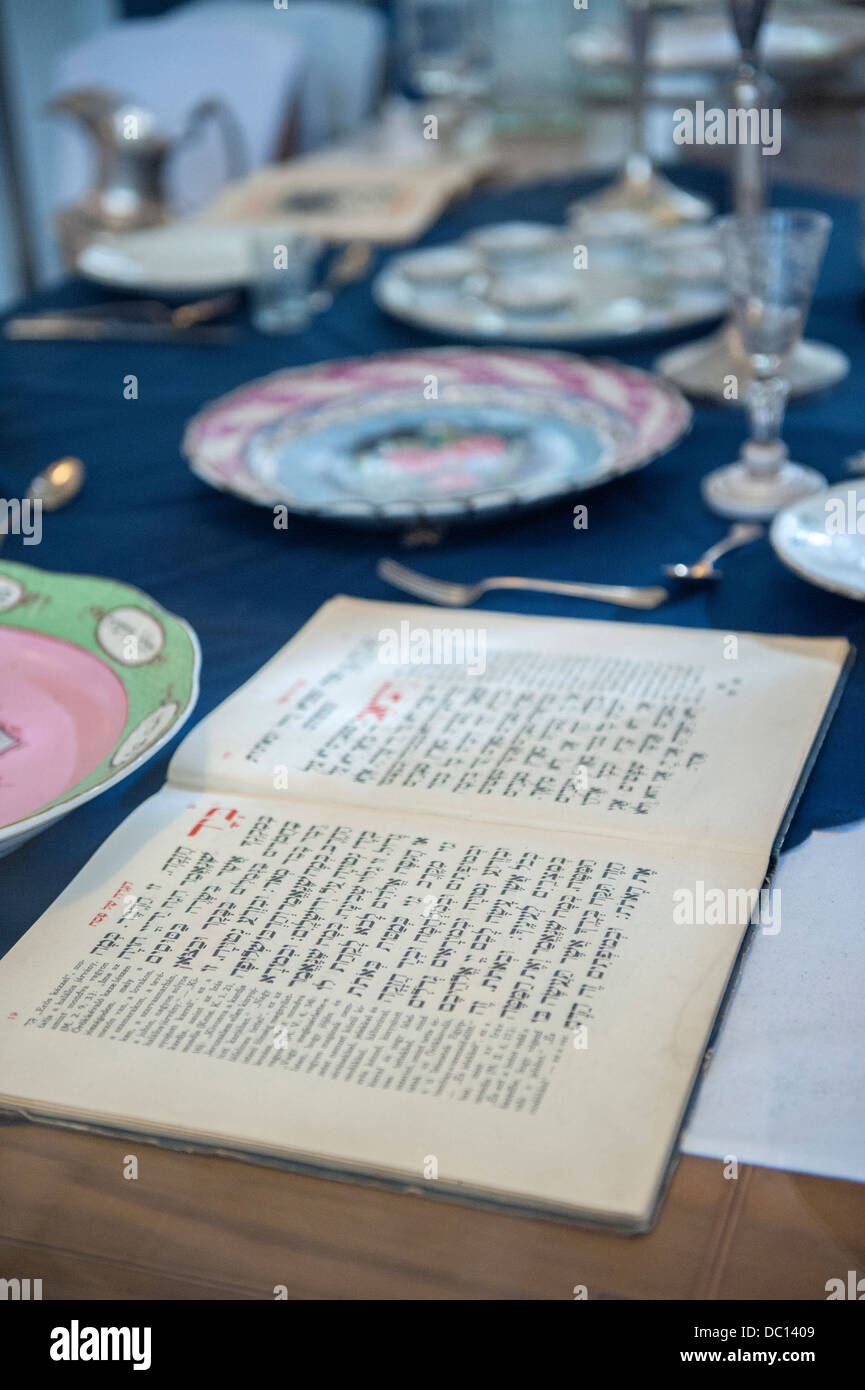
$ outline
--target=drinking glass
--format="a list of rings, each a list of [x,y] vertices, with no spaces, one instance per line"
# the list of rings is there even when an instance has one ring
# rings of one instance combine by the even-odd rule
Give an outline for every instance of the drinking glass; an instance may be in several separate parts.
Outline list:
[[[492,100],[498,125],[503,130],[524,130],[539,133],[552,127],[572,127],[579,123],[578,80],[576,67],[569,51],[569,43],[575,21],[573,0],[496,0],[491,8]]]
[[[628,25],[632,62],[629,150],[622,175],[606,188],[571,205],[568,215],[576,227],[586,234],[639,235],[662,227],[692,222],[703,222],[712,216],[713,209],[710,203],[679,188],[656,170],[646,148],[645,127],[647,59],[653,0],[625,0],[624,11]]]
[[[736,462],[711,473],[703,480],[703,498],[714,511],[730,517],[768,518],[787,503],[826,486],[826,479],[818,471],[790,461],[780,433],[789,390],[788,363],[801,338],[831,228],[831,218],[817,211],[788,209],[724,217],[717,222],[726,263],[734,322],[747,358],[750,376],[744,393],[751,433]]]
[[[311,292],[313,276],[322,248],[320,241],[289,228],[272,227],[259,229],[250,233],[248,244],[251,310],[253,324],[259,331],[269,333],[295,333],[306,327],[312,316]]]
[[[429,101],[438,121],[442,147],[458,147],[473,140],[472,117],[477,117],[479,101],[488,94],[491,82],[490,7],[493,0],[397,0],[397,40],[406,79],[415,92]]]
[[[749,368],[733,314],[718,331],[659,355],[654,364],[655,369],[691,396],[724,400],[725,383],[731,374],[743,377]],[[728,13],[739,47],[737,68],[731,91],[731,104],[734,109],[760,109],[769,99],[768,82],[760,70],[758,48],[761,29],[769,7],[769,0],[725,0]],[[842,351],[829,344],[799,338],[786,367],[791,396],[799,396],[830,387],[845,377],[850,369],[850,361]],[[766,207],[767,159],[758,143],[741,143],[732,149],[734,208],[739,215],[756,215]]]

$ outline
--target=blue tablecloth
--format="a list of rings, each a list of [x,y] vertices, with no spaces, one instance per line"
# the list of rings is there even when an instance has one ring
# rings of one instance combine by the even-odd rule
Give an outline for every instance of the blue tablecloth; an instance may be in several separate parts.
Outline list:
[[[106,574],[139,586],[195,626],[204,654],[199,719],[259,668],[324,601],[338,592],[380,600],[399,596],[374,575],[377,557],[394,551],[394,538],[293,519],[286,530],[274,530],[270,513],[211,490],[191,475],[177,449],[185,420],[204,403],[248,380],[283,366],[428,344],[430,336],[386,319],[373,305],[366,282],[343,291],[332,311],[298,338],[266,338],[243,324],[237,344],[221,347],[0,343],[0,497],[20,497],[38,468],[62,454],[79,454],[89,468],[87,490],[65,511],[45,516],[43,541],[38,550],[10,537],[2,553],[49,569]],[[629,583],[657,582],[663,561],[689,559],[722,535],[726,525],[702,506],[698,488],[701,475],[736,455],[744,432],[743,414],[736,407],[699,407],[691,435],[673,451],[640,473],[588,494],[589,529],[574,531],[570,499],[481,527],[454,529],[437,548],[401,554],[431,574],[462,579],[505,573]],[[725,580],[648,615],[554,596],[498,594],[483,601],[489,609],[808,635],[845,635],[860,647],[865,641],[865,606],[811,587],[780,566],[765,539],[724,560]],[[851,378],[828,394],[792,405],[784,431],[794,458],[820,467],[833,482],[845,477],[844,458],[865,447],[861,401],[865,377],[862,269],[856,253],[857,209],[848,199],[777,189],[780,204],[823,207],[836,223],[808,332],[845,348],[854,362]],[[0,949],[5,950],[41,913],[120,821],[164,782],[170,748],[133,776],[0,862]],[[865,677],[861,660],[855,668],[787,838],[793,844],[813,830],[865,816]],[[561,219],[567,204],[587,183],[478,194],[449,212],[424,238],[427,244],[448,240],[470,227],[501,218]],[[24,311],[113,297],[72,281],[28,300]],[[626,362],[648,367],[660,349],[691,334],[629,341],[613,351]],[[726,205],[726,186],[700,172],[676,170],[679,182]],[[123,378],[131,372],[139,378],[139,399],[123,399]],[[742,819],[747,824],[749,788],[742,786]]]

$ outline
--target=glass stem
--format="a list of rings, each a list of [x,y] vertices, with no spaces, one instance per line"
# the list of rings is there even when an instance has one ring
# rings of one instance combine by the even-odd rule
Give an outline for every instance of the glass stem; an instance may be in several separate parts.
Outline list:
[[[784,379],[778,376],[769,378],[753,378],[748,384],[746,391],[746,402],[750,423],[750,436],[743,450],[743,457],[750,471],[762,475],[777,473],[788,455],[780,436],[790,384]]]
[[[646,103],[645,98],[648,40],[650,25],[651,0],[626,0],[626,5],[632,63],[632,81],[629,126],[629,144],[625,167],[627,179],[646,183],[651,176],[652,166],[646,151],[645,110]]]
[[[763,91],[764,84],[759,69],[757,53],[760,31],[768,6],[768,0],[726,0],[732,26],[738,39],[740,51],[739,67],[733,86],[733,105],[735,109],[760,110],[765,95]],[[763,210],[765,203],[766,167],[761,145],[756,143],[738,145],[734,152],[734,203],[736,212],[741,215],[753,215]]]
[[[737,144],[734,148],[734,204],[736,213],[741,216],[754,216],[764,209],[766,201],[766,160],[759,139],[752,142],[748,141]],[[757,112],[758,130],[763,97],[761,81],[757,71],[747,62],[741,67],[732,87],[733,109]]]

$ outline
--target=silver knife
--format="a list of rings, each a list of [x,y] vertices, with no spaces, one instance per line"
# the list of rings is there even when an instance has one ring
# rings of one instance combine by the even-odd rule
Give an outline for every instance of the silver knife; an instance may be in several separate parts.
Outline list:
[[[128,341],[161,343],[222,344],[232,341],[236,335],[232,327],[225,325],[201,325],[185,328],[170,324],[125,321],[118,319],[87,318],[73,314],[48,313],[10,318],[3,326],[4,335],[12,340]]]

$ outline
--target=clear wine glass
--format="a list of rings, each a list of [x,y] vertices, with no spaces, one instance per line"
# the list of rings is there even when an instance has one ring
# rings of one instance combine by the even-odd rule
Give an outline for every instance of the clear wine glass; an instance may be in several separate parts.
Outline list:
[[[717,223],[725,257],[734,321],[748,361],[750,376],[744,393],[751,433],[736,462],[713,472],[703,480],[703,499],[715,511],[730,517],[769,518],[783,505],[826,486],[826,480],[820,472],[791,461],[780,434],[789,390],[788,363],[801,338],[832,224],[829,217],[817,211],[786,209],[723,217]]]
[[[430,102],[432,112],[439,119],[441,144],[449,148],[458,146],[462,133],[481,102],[489,93],[492,77],[490,25],[490,0],[397,0],[397,38],[406,77],[415,92]]]
[[[730,375],[744,376],[749,366],[739,335],[734,315],[712,334],[663,353],[654,364],[656,370],[693,397],[724,400],[725,383]],[[759,68],[758,43],[770,0],[727,0],[727,9],[739,46],[738,65],[731,91],[731,106],[742,109],[760,108],[767,100],[767,82]],[[803,395],[832,386],[844,378],[851,368],[846,354],[831,344],[799,339],[786,366],[791,396]],[[771,160],[763,155],[759,144],[739,144],[732,150],[734,206],[738,215],[755,214],[765,208],[767,167]]]
[[[629,130],[629,150],[622,175],[609,186],[572,204],[568,211],[571,222],[586,234],[639,235],[667,226],[705,222],[713,215],[712,203],[683,191],[656,170],[646,148],[646,83],[648,63],[648,47],[654,0],[624,0],[624,9],[629,31],[632,78]]]

